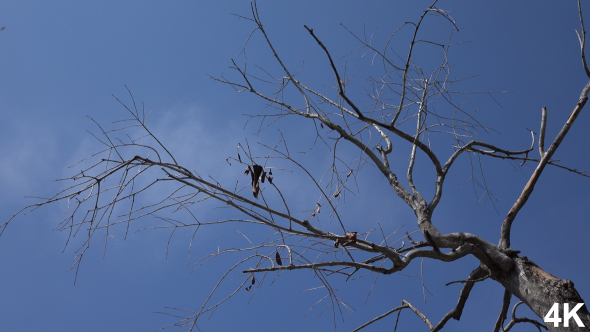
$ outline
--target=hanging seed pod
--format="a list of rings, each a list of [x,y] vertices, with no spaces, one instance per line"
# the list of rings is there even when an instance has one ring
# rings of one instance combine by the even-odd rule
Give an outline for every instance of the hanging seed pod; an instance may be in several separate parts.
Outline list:
[[[345,233],[345,235],[349,240],[345,243],[342,244],[344,248],[344,246],[349,246],[356,243],[356,238],[357,232],[353,232],[349,233]]]
[[[279,252],[277,250],[275,257],[275,259],[278,265],[281,266],[283,265],[282,262]]]
[[[259,190],[260,192],[259,180],[263,171],[263,167],[256,164],[252,166],[253,172],[252,170],[251,176],[252,184],[253,194],[255,198],[258,198]]]
[[[251,284],[250,286],[246,287],[246,291],[250,291],[250,290],[255,283],[255,279],[254,275],[252,275]]]

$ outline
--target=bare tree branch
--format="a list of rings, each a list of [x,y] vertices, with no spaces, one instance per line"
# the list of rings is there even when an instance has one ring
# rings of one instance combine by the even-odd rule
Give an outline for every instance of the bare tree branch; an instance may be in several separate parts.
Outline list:
[[[576,29],[576,34],[577,34],[580,44],[581,52],[581,56],[583,64],[583,67],[585,71],[587,76],[590,78],[590,71],[587,64],[585,56],[585,44],[586,32],[585,30],[580,0],[578,0],[578,9],[579,17],[581,25],[582,33],[582,37]]]
[[[511,295],[509,291],[505,290],[504,292],[502,308],[493,330],[493,332],[499,332],[501,328],[504,329],[503,326],[505,321],[507,317],[507,314],[510,303]]]
[[[503,328],[503,332],[508,332],[515,324],[520,323],[530,323],[534,325],[540,332],[542,328],[548,330],[547,326],[535,320],[524,317],[525,318],[519,318],[515,317],[516,308],[525,302],[521,301],[516,304],[515,305],[512,310],[512,318],[511,320],[505,328]]]
[[[185,328],[192,332],[203,314],[211,314],[243,289],[255,293],[267,276],[277,278],[285,271],[306,269],[312,271],[324,293],[314,305],[326,305],[336,317],[350,309],[330,282],[332,276],[337,275],[348,281],[368,275],[389,275],[405,270],[416,258],[450,262],[472,255],[480,265],[465,279],[446,284],[463,283],[457,304],[435,325],[413,305],[402,299],[402,304],[368,321],[353,331],[358,331],[396,312],[409,308],[433,331],[442,330],[451,318],[459,321],[475,283],[490,278],[504,287],[503,303],[493,331],[508,330],[517,323],[528,322],[539,328],[551,328],[531,319],[515,317],[516,308],[524,302],[538,315],[545,309],[530,294],[539,289],[549,292],[542,280],[535,283],[528,275],[552,281],[552,300],[575,288],[542,270],[510,247],[510,232],[513,221],[530,196],[545,167],[551,165],[588,177],[588,172],[565,166],[552,158],[588,100],[590,81],[582,90],[579,100],[552,144],[545,150],[547,109],[543,106],[538,146],[540,158],[528,156],[535,147],[535,133],[531,132],[530,148],[517,150],[502,148],[484,141],[478,134],[492,131],[477,120],[475,110],[465,107],[463,96],[474,92],[457,91],[452,85],[467,78],[454,78],[448,56],[452,41],[419,39],[418,34],[427,15],[441,16],[458,30],[456,22],[447,11],[435,7],[436,0],[421,15],[417,23],[406,22],[390,36],[383,48],[373,45],[373,35],[358,36],[345,28],[360,44],[363,55],[382,62],[383,72],[369,78],[367,88],[361,92],[364,100],[352,91],[350,83],[356,74],[348,75],[348,62],[340,73],[340,65],[311,28],[304,26],[327,56],[336,85],[308,84],[296,79],[301,71],[289,68],[264,29],[255,0],[251,5],[252,17],[243,17],[255,26],[246,43],[259,31],[279,68],[277,74],[268,69],[231,59],[231,71],[238,79],[211,76],[213,80],[259,97],[270,111],[250,116],[249,121],[260,121],[257,134],[286,117],[298,117],[309,123],[313,142],[309,150],[326,145],[328,158],[324,171],[308,169],[291,155],[283,133],[276,144],[238,144],[237,156],[225,158],[227,168],[236,163],[241,167],[229,184],[201,176],[189,167],[180,165],[170,152],[148,127],[149,116],[142,105],[140,112],[131,93],[131,107],[116,99],[133,116],[109,131],[92,119],[101,133],[92,135],[104,149],[75,164],[83,169],[66,179],[73,183],[49,198],[26,206],[1,225],[0,235],[16,216],[56,202],[68,202],[66,216],[55,228],[69,233],[66,245],[71,241],[78,246],[73,266],[77,271],[86,252],[96,243],[104,240],[104,252],[110,238],[115,238],[114,227],[123,227],[127,236],[131,224],[145,217],[153,218],[154,224],[143,225],[138,231],[150,229],[170,229],[170,238],[180,228],[194,228],[189,251],[200,227],[234,223],[251,225],[267,232],[255,236],[236,230],[241,245],[220,249],[195,262],[195,269],[218,257],[229,255],[239,256],[220,278],[200,307],[194,311],[172,308],[166,313],[177,320],[167,327]],[[451,167],[464,154],[477,157],[471,173],[491,198],[482,164],[476,165],[482,156],[504,159],[518,167],[518,163],[537,163],[536,169],[503,221],[498,246],[486,240],[486,236],[463,232],[442,233],[437,226],[449,220],[434,219],[433,212],[441,201],[445,181]],[[374,166],[396,194],[414,213],[417,227],[396,239],[398,229],[392,232],[381,227],[382,220],[374,221],[379,227],[356,221],[341,213],[341,206],[363,179],[357,175],[364,165]],[[303,203],[293,203],[275,173],[286,171],[286,164],[312,188],[302,196]],[[403,59],[391,48],[393,35],[404,32],[405,25],[414,27],[409,33],[410,42],[407,56]],[[196,205],[215,210],[229,209],[234,214],[201,222],[192,210]],[[590,76],[585,57],[585,32],[580,1],[578,2],[582,34],[578,33],[584,70]],[[431,63],[424,67],[414,62],[419,58],[417,43],[435,51],[427,54]],[[422,175],[435,187],[430,202],[418,189]],[[511,320],[503,329],[512,295],[524,300],[513,307]],[[442,165],[438,144],[444,144],[447,139],[448,159]],[[227,293],[221,285],[234,277],[239,279]],[[398,172],[399,163],[389,162],[407,159],[407,169]],[[414,241],[409,233],[420,232],[426,241]],[[418,167],[421,160],[428,160],[428,167]],[[397,179],[405,170],[407,182]],[[185,214],[187,221],[173,213]],[[73,241],[79,233],[83,239]]]
[[[564,125],[554,140],[549,148],[545,153],[524,188],[521,194],[512,207],[505,218],[502,224],[500,238],[499,247],[504,248],[510,248],[510,232],[512,224],[517,214],[527,201],[534,189],[534,187],[545,167],[565,137],[586,103],[588,99],[588,94],[590,90],[590,82],[588,82],[582,90],[580,97],[577,104]]]
[[[406,304],[399,306],[379,316],[378,316],[364,324],[353,330],[352,332],[356,332],[379,320],[393,313],[401,310],[406,308],[410,308],[410,306]]]

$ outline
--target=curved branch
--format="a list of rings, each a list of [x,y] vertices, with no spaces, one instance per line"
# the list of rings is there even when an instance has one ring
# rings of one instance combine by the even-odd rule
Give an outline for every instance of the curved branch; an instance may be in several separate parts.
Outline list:
[[[112,95],[127,111],[133,115],[135,119],[143,128],[148,134],[150,136],[162,147],[171,158],[175,164],[178,164],[173,155],[169,151],[156,137],[156,136],[151,133],[147,127],[146,123],[147,119],[145,117],[145,113],[142,109],[143,118],[140,120],[138,112],[133,95],[127,86],[125,86],[129,94],[132,99],[133,105],[134,105],[135,113],[130,109],[120,100],[116,96]],[[149,119],[149,114],[148,117]]]
[[[278,55],[273,46],[269,38],[264,29],[258,13],[257,7],[256,0],[254,0],[251,5],[252,10],[253,18],[259,29],[262,33],[274,56],[277,60],[288,77],[295,85],[301,94],[305,101],[307,113],[310,113],[310,106],[309,101],[306,95],[302,89],[296,84],[294,79],[291,73],[283,63],[281,59]]]
[[[494,157],[505,158],[509,158],[512,156],[524,154],[526,156],[533,149],[534,143],[534,137],[533,139],[533,144],[530,149],[525,150],[513,151],[500,148],[488,143],[479,141],[471,141],[456,150],[449,158],[442,168],[440,174],[437,179],[437,186],[434,197],[429,205],[429,208],[432,213],[442,197],[442,185],[451,166],[462,153],[467,152],[472,152]],[[480,149],[474,147],[483,147],[492,150],[490,151]],[[504,154],[499,156],[498,153]]]
[[[417,24],[415,24],[415,28],[407,58],[405,65],[404,73],[402,81],[402,91],[399,105],[396,113],[393,119],[390,123],[390,127],[394,127],[396,122],[398,118],[401,113],[403,106],[406,92],[406,88],[407,76],[414,46],[416,42],[416,37],[420,26],[423,20],[426,15],[434,6],[438,0],[435,0],[428,9],[425,10],[421,16]]]
[[[480,266],[471,272],[461,291],[460,291],[458,303],[454,309],[450,310],[432,330],[434,332],[441,330],[451,317],[456,320],[460,320],[465,304],[476,281],[480,280],[485,277],[488,273],[484,267]]]
[[[578,0],[578,7],[579,15],[582,31],[582,35],[581,37],[577,30],[576,31],[580,44],[581,50],[581,57],[583,65],[586,74],[590,79],[590,71],[588,68],[585,56],[585,41],[586,33],[583,18],[581,6],[581,2],[582,1]]]
[[[353,103],[346,95],[343,88],[343,80],[341,79],[330,54],[326,47],[324,45],[316,36],[313,32],[313,29],[311,29],[304,24],[304,27],[312,36],[318,44],[325,52],[330,62],[330,64],[335,75],[338,86],[338,92],[341,97],[346,101],[349,106],[351,106],[356,113],[359,119],[363,119],[364,117],[357,106]]]
[[[524,317],[520,318],[519,317],[515,317],[515,313],[518,306],[524,303],[525,302],[521,301],[516,304],[515,305],[512,310],[512,318],[508,325],[504,328],[503,329],[504,332],[508,332],[515,324],[520,323],[530,323],[534,325],[541,332],[541,328],[548,330],[547,326],[535,320]]]
[[[423,112],[425,112],[426,104],[426,94],[428,90],[428,84],[426,80],[422,96],[420,100],[420,106],[417,114],[417,118],[416,133],[414,137],[414,140],[410,157],[410,163],[408,167],[407,173],[407,177],[410,188],[415,196],[421,204],[427,204],[417,189],[414,184],[413,177],[413,171],[415,160],[417,147],[416,142],[420,140],[420,135],[423,123]]]
[[[541,160],[525,186],[521,194],[512,207],[505,218],[502,224],[499,244],[500,248],[510,248],[510,236],[511,226],[516,216],[520,210],[528,200],[534,189],[534,187],[545,167],[567,134],[586,103],[588,99],[588,94],[590,91],[590,82],[588,82],[583,89],[578,102],[574,109],[571,113],[566,122],[558,134],[549,148],[543,156]]]
[[[510,301],[512,294],[506,289],[505,289],[503,298],[503,302],[501,310],[494,327],[493,332],[499,332],[500,328],[504,329],[503,328],[503,325],[507,317],[508,308],[510,303]]]
[[[435,259],[442,261],[449,262],[456,260],[469,254],[475,253],[477,251],[477,247],[472,244],[468,243],[459,247],[455,250],[450,253],[446,254],[439,251],[418,249],[410,252],[402,259],[401,264],[395,264],[392,268],[387,270],[384,274],[391,274],[403,270],[413,259],[425,257]]]
[[[403,299],[402,298],[402,303],[406,305],[418,316],[422,319],[432,332],[433,329],[433,325],[432,324],[424,314],[423,314],[409,302]]]

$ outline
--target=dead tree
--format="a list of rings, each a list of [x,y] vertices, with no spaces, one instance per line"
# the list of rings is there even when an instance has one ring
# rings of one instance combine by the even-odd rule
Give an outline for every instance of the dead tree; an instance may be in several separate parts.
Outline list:
[[[527,322],[552,331],[590,330],[590,314],[584,306],[576,313],[586,327],[556,327],[532,319],[515,317],[516,307],[524,302],[541,320],[555,303],[569,303],[570,308],[583,301],[571,281],[558,279],[510,247],[511,228],[520,210],[526,203],[546,166],[559,167],[587,177],[585,173],[560,164],[552,157],[587,102],[590,82],[582,88],[579,100],[572,102],[573,110],[557,136],[547,145],[545,139],[548,110],[542,108],[539,135],[531,131],[532,143],[526,142],[524,149],[512,150],[477,140],[478,131],[487,129],[457,101],[452,87],[458,80],[451,77],[448,55],[452,39],[442,42],[419,39],[422,22],[434,15],[446,19],[450,27],[456,27],[454,19],[434,1],[415,22],[406,22],[390,36],[389,41],[400,31],[410,31],[409,47],[403,57],[391,52],[390,44],[375,46],[370,36],[352,34],[360,46],[356,51],[383,67],[380,76],[372,78],[361,102],[358,93],[350,90],[352,76],[345,73],[326,45],[321,32],[305,27],[329,69],[331,86],[323,87],[299,80],[298,75],[282,61],[279,50],[275,49],[253,2],[251,17],[243,17],[254,25],[253,33],[262,36],[280,69],[279,75],[260,68],[252,72],[246,65],[231,61],[236,78],[212,77],[215,81],[229,85],[241,92],[248,92],[265,101],[271,113],[252,116],[252,120],[260,120],[261,130],[286,117],[300,117],[316,125],[316,141],[333,151],[333,163],[320,180],[289,153],[288,142],[282,140],[276,145],[258,145],[256,149],[267,149],[264,156],[258,157],[249,144],[238,144],[237,154],[225,160],[228,164],[241,165],[244,173],[230,186],[199,174],[178,163],[169,149],[148,130],[148,117],[142,107],[123,105],[131,116],[129,124],[108,131],[98,124],[105,149],[89,157],[90,165],[68,179],[74,183],[47,200],[23,208],[19,213],[60,201],[68,201],[69,215],[56,228],[84,237],[73,267],[78,267],[86,252],[97,240],[104,239],[105,246],[115,227],[129,228],[131,223],[148,216],[156,217],[173,230],[231,223],[247,223],[268,231],[267,238],[248,247],[219,250],[203,260],[231,253],[246,253],[222,278],[213,291],[232,273],[243,271],[243,284],[221,301],[210,303],[210,296],[202,307],[171,325],[192,330],[201,316],[214,310],[242,289],[250,291],[257,281],[284,271],[302,269],[311,270],[323,284],[327,293],[326,299],[334,307],[347,307],[330,285],[330,277],[335,274],[351,277],[363,273],[389,275],[397,273],[423,259],[451,262],[467,256],[474,256],[480,262],[463,282],[457,304],[438,322],[432,322],[414,305],[402,298],[400,305],[354,329],[359,330],[389,315],[407,309],[418,315],[431,331],[440,331],[451,318],[459,321],[474,284],[485,279],[492,279],[505,288],[502,308],[493,331],[509,331],[516,323]],[[456,161],[465,157],[501,158],[510,162],[536,164],[534,172],[502,222],[497,245],[477,235],[463,232],[443,233],[436,227],[445,220],[437,220],[435,211],[442,197],[447,175]],[[339,204],[365,164],[375,166],[370,172],[379,172],[394,192],[415,213],[417,230],[425,241],[416,240],[420,235],[406,233],[393,242],[372,229],[350,229],[345,216],[339,213]],[[303,172],[315,186],[317,196],[308,212],[293,209],[276,177],[287,177],[286,166]],[[209,201],[240,214],[212,222],[200,222],[191,210],[197,205],[207,205]],[[436,50],[438,64],[429,72],[415,63],[417,45],[425,43]],[[433,180],[430,189],[421,188],[413,181],[418,156],[426,157]],[[579,8],[581,27],[579,36],[583,69],[590,78],[584,52],[585,34],[582,12]],[[409,159],[404,175],[396,171],[389,162],[392,157]],[[184,211],[194,218],[189,221],[160,216],[167,211]],[[433,142],[450,141],[451,153],[437,152]],[[148,202],[142,196],[151,191],[166,192],[158,201]],[[514,308],[511,321],[506,322],[511,296],[521,300]],[[334,222],[328,225],[316,222],[320,213]],[[393,145],[407,147],[409,155],[403,155]],[[351,151],[357,156],[352,162],[344,156]],[[348,147],[342,153],[338,150],[341,145]],[[131,135],[117,137],[127,130]],[[431,190],[432,198],[424,195]]]

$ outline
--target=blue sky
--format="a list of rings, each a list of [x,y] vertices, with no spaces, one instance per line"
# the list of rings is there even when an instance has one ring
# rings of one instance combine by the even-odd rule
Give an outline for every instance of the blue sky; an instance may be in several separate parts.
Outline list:
[[[312,144],[307,123],[282,121],[256,137],[257,127],[242,114],[264,114],[264,103],[252,95],[240,94],[206,76],[232,75],[230,59],[277,70],[259,33],[248,44],[246,58],[240,52],[254,25],[231,14],[250,15],[250,1],[187,1],[4,1],[0,13],[0,46],[0,188],[0,217],[6,219],[33,200],[24,196],[47,196],[64,187],[52,180],[73,174],[67,167],[101,147],[86,130],[97,131],[89,116],[107,127],[127,115],[111,94],[129,102],[125,86],[152,111],[151,128],[185,166],[231,184],[242,171],[228,166],[223,159],[234,155],[236,143],[246,141],[276,144],[280,127],[298,152]],[[75,273],[69,270],[76,246],[64,247],[68,234],[51,231],[64,217],[65,205],[56,204],[14,219],[0,239],[0,331],[152,331],[173,322],[169,317],[153,313],[169,307],[197,310],[225,269],[233,264],[231,255],[193,271],[186,264],[191,231],[175,233],[166,256],[169,231],[141,231],[109,244],[105,256],[99,243],[84,259],[74,286]],[[466,42],[451,48],[450,59],[455,77],[477,76],[458,87],[466,91],[511,91],[503,94],[465,96],[469,110],[481,109],[479,120],[498,131],[481,137],[497,145],[519,150],[530,145],[528,128],[538,131],[542,106],[550,111],[546,142],[554,137],[575,105],[586,78],[579,57],[577,4],[573,1],[474,2],[440,0],[437,6],[451,12],[461,30],[452,37],[455,42]],[[375,41],[382,42],[400,23],[416,20],[429,1],[258,1],[259,14],[276,48],[294,72],[304,63],[302,75],[310,85],[330,84],[332,78],[324,57],[302,25],[312,27],[342,66],[359,69],[354,86],[363,87],[367,75],[377,70],[356,54],[340,59],[358,45],[340,23],[357,33],[376,30]],[[549,167],[544,173],[533,195],[513,225],[512,245],[548,272],[574,282],[583,299],[590,297],[588,254],[590,180]],[[273,283],[266,281],[253,298],[243,291],[198,323],[202,331],[334,330],[332,313],[319,308],[306,312],[323,294],[305,289],[319,286],[311,273],[300,271],[284,274]],[[424,261],[424,281],[431,293],[424,304],[420,274],[420,262],[415,262],[402,275],[382,276],[365,302],[373,277],[347,282],[334,278],[342,297],[356,309],[352,315],[337,316],[337,331],[353,329],[407,299],[436,322],[456,304],[460,285],[444,286],[449,281],[464,279],[476,265],[473,257],[449,264]],[[467,231],[497,243],[501,221],[532,173],[532,163],[520,168],[502,161],[481,159],[490,189],[501,199],[494,206],[474,192],[469,181],[469,164],[466,158],[451,173],[434,221],[442,232]],[[373,167],[367,166],[355,197],[349,194],[341,212],[347,224],[363,233],[381,224],[392,231],[405,224],[404,232],[417,229],[412,211],[399,200]],[[501,307],[502,289],[490,279],[476,286],[461,321],[449,321],[448,328],[456,332],[492,328]],[[584,110],[554,158],[576,169],[589,169],[590,115]],[[232,227],[200,229],[191,260],[224,248],[245,245]],[[294,205],[303,209],[316,201],[296,179],[283,175]],[[300,161],[321,176],[329,159],[320,147],[309,155],[300,155]],[[446,38],[452,27],[441,19],[431,18],[425,24],[423,37]],[[424,329],[423,323],[405,311],[400,318],[405,330]],[[388,317],[366,330],[392,329],[396,317]],[[223,213],[199,210],[200,219],[210,220]],[[533,326],[517,326],[518,331],[535,331]],[[245,231],[257,237],[258,229],[245,227]],[[429,58],[428,49],[421,49],[420,57]],[[407,154],[399,160],[405,166]]]

